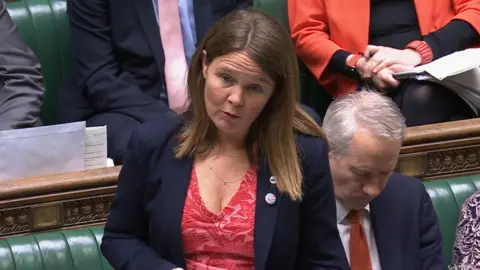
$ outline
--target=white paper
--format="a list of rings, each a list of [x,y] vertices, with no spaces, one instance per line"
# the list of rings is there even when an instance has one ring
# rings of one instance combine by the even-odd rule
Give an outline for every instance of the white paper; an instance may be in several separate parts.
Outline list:
[[[22,129],[2,131],[0,133],[0,180],[19,178],[61,173],[80,170],[84,170],[85,136],[85,122],[77,122],[75,123]]]
[[[441,58],[426,65],[424,65],[424,68],[427,73],[438,80],[442,80],[448,77],[463,73],[469,70],[476,68],[480,66],[480,49],[477,48],[473,49],[469,49],[453,53]]]
[[[108,158],[107,157],[106,166],[109,167],[114,167],[115,165],[112,159]]]
[[[411,70],[395,74],[395,76],[402,76],[412,79],[430,81],[444,86],[456,92],[472,109],[478,117],[480,110],[480,48],[474,48],[456,52],[425,65],[419,66]]]
[[[474,48],[468,49],[462,51],[458,51],[438,59],[430,63],[416,67],[411,70],[406,71],[397,73],[394,75],[400,75],[407,74],[412,76],[412,79],[422,80],[426,80],[430,76],[437,80],[442,80],[448,77],[463,73],[469,70],[476,68],[480,66],[480,48]]]
[[[477,116],[479,114],[480,102],[480,68],[478,67],[462,73],[452,76],[450,76],[439,82],[446,87],[456,92],[459,96],[463,98],[466,102],[474,111]]]
[[[101,126],[99,127],[90,127],[86,128],[85,133],[85,153],[84,157],[85,163],[85,170],[92,169],[103,168],[107,166],[107,131],[106,126]]]

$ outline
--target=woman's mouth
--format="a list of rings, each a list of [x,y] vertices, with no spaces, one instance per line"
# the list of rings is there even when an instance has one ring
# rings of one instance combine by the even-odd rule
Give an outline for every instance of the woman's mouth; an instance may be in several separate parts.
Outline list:
[[[232,113],[226,112],[227,111],[222,111],[223,114],[231,118],[237,119],[238,117],[239,119],[239,116]]]

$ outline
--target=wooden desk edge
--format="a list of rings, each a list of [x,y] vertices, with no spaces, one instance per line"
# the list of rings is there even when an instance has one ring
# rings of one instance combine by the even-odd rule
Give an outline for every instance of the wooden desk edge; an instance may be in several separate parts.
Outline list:
[[[403,144],[405,146],[410,145],[430,143],[476,137],[480,137],[480,118],[456,121],[437,124],[428,125],[412,127],[407,128],[406,135]]]
[[[117,167],[112,167],[90,170],[80,171],[58,174],[19,179],[0,181],[0,200],[30,196],[36,196],[51,193],[82,189],[112,185],[116,185],[121,166],[115,166]]]

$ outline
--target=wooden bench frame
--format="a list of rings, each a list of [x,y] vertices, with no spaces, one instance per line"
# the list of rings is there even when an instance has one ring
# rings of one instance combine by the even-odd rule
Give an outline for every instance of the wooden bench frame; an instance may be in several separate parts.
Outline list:
[[[480,119],[471,119],[431,125],[428,125],[408,128],[406,137],[401,152],[397,169],[401,173],[426,180],[458,176],[472,174],[480,173]]]
[[[6,181],[0,181],[0,238],[15,235],[29,234],[35,232],[83,227],[102,224],[106,221],[117,183],[117,179],[121,166],[102,169]],[[397,170],[404,174],[418,177],[425,180],[469,174],[480,173],[480,119],[475,119],[434,125],[408,128],[407,134],[402,148]]]
[[[83,227],[102,224],[106,221],[116,188],[118,176],[121,166],[102,169],[74,172],[55,175],[12,180],[0,182],[0,238],[6,236],[27,234],[35,232]]]

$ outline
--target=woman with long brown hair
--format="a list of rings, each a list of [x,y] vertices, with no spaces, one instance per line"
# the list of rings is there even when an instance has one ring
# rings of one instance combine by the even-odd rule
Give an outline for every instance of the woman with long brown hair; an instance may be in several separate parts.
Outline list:
[[[327,155],[328,149],[322,130],[313,119],[298,106],[299,75],[294,48],[288,35],[279,24],[264,14],[251,10],[237,11],[222,19],[206,36],[193,57],[188,74],[189,110],[184,116],[168,115],[157,122],[141,125],[132,136],[122,170],[119,177],[117,192],[105,230],[101,252],[115,269],[319,269],[339,269],[343,250],[336,226],[335,203]]]

